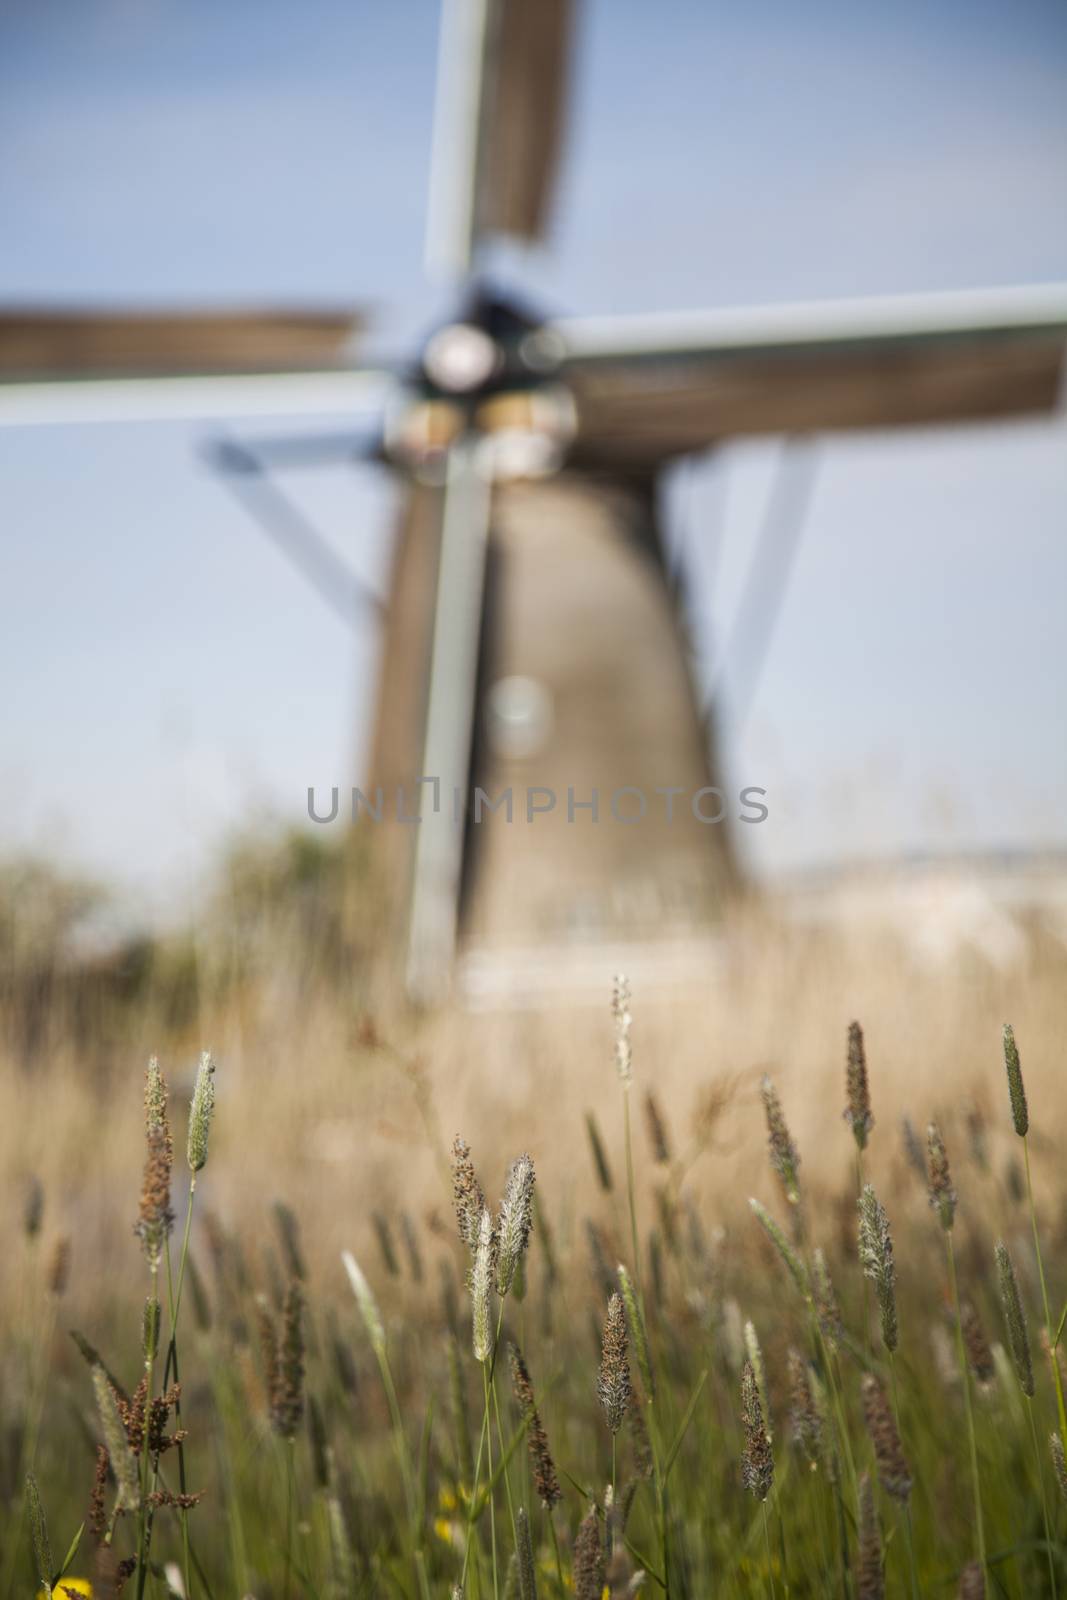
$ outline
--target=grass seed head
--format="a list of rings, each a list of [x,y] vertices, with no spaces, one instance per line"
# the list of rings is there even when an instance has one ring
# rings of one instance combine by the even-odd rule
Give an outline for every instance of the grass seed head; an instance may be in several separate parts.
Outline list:
[[[604,1192],[609,1193],[613,1191],[613,1178],[595,1114],[587,1110],[585,1114],[585,1124],[594,1165],[599,1185]]]
[[[976,1560],[968,1563],[961,1571],[958,1592],[958,1600],[985,1600],[986,1590],[984,1571],[981,1563]]]
[[[453,1196],[460,1237],[472,1252],[476,1251],[482,1214],[485,1209],[485,1196],[476,1175],[468,1144],[457,1134],[453,1142],[452,1153]]]
[[[537,1600],[537,1587],[534,1555],[529,1520],[525,1507],[521,1506],[516,1511],[516,1549],[518,1576],[518,1590],[519,1600]]]
[[[376,1299],[362,1270],[351,1253],[345,1250],[342,1254],[342,1262],[354,1294],[372,1347],[378,1356],[385,1350],[385,1337],[384,1328]]]
[[[170,1201],[170,1188],[173,1154],[173,1148],[169,1132],[165,1123],[150,1126],[147,1133],[147,1147],[137,1223],[134,1230],[141,1240],[145,1256],[150,1266],[157,1267],[166,1241],[173,1227],[174,1216]]]
[[[497,1233],[496,1268],[496,1290],[501,1297],[506,1296],[511,1288],[517,1268],[525,1256],[532,1226],[532,1215],[535,1175],[533,1163],[528,1154],[524,1153],[512,1164],[501,1203]]]
[[[857,1600],[883,1600],[885,1593],[881,1539],[872,1483],[869,1472],[864,1472],[859,1482],[859,1518],[856,1592]]]
[[[884,1391],[876,1378],[868,1373],[862,1380],[861,1390],[865,1422],[874,1451],[879,1480],[885,1492],[901,1504],[907,1503],[912,1485],[911,1475],[893,1415]]]
[[[547,1436],[537,1406],[531,1379],[521,1350],[514,1342],[509,1345],[509,1360],[514,1395],[525,1422],[527,1442],[536,1492],[543,1505],[549,1510],[563,1497],[554,1461],[549,1448]]]
[[[960,1308],[961,1329],[968,1362],[976,1381],[985,1388],[991,1383],[995,1375],[995,1367],[991,1350],[979,1315],[972,1301],[964,1300]]]
[[[831,1351],[837,1351],[844,1339],[844,1328],[839,1305],[825,1255],[821,1247],[815,1247],[812,1257],[812,1288],[816,1314],[822,1336]]]
[[[139,1511],[141,1502],[141,1490],[136,1461],[120,1411],[118,1400],[103,1367],[97,1363],[92,1370],[93,1387],[109,1459],[118,1487],[117,1508],[129,1512]]]
[[[575,1538],[573,1558],[573,1581],[575,1600],[602,1600],[605,1587],[605,1574],[604,1557],[597,1514],[593,1507],[581,1522]]]
[[[1057,1432],[1053,1432],[1050,1436],[1050,1451],[1054,1470],[1054,1474],[1061,1497],[1067,1502],[1067,1460],[1061,1435]]]
[[[615,1063],[620,1082],[627,1088],[632,1082],[632,1048],[630,1036],[632,1024],[631,1007],[631,988],[629,980],[624,974],[617,974],[613,981],[612,1010],[615,1026]]]
[[[859,1256],[864,1275],[874,1283],[879,1306],[882,1338],[887,1350],[895,1352],[898,1342],[898,1330],[894,1256],[892,1240],[887,1215],[870,1184],[865,1184],[858,1202],[859,1216]]]
[[[644,1320],[631,1277],[625,1265],[620,1263],[617,1269],[619,1287],[626,1311],[630,1335],[634,1347],[639,1373],[646,1395],[650,1399],[654,1398],[655,1388],[648,1343]]]
[[[846,1080],[847,1092],[847,1104],[844,1117],[851,1127],[857,1148],[862,1151],[866,1147],[869,1134],[874,1122],[870,1104],[869,1086],[863,1033],[860,1025],[856,1020],[849,1024],[848,1037]]]
[[[49,1294],[57,1300],[65,1294],[69,1281],[72,1248],[69,1236],[63,1235],[56,1239],[49,1262],[46,1277],[46,1286]]]
[[[51,1594],[51,1582],[54,1570],[45,1514],[36,1478],[31,1472],[26,1479],[26,1497],[36,1566],[39,1580],[47,1596]]]
[[[622,1426],[631,1400],[631,1381],[628,1358],[628,1338],[625,1306],[620,1294],[614,1291],[609,1298],[601,1342],[601,1358],[597,1382],[597,1393],[611,1433],[616,1435]]]
[[[742,1453],[742,1481],[745,1488],[761,1501],[766,1501],[772,1487],[774,1471],[770,1441],[765,1429],[758,1385],[751,1361],[746,1360],[742,1368],[741,1386],[742,1418],[744,1441]]]
[[[488,1208],[483,1207],[478,1231],[476,1248],[469,1278],[472,1307],[472,1339],[475,1358],[482,1363],[488,1361],[492,1353],[490,1306],[493,1270],[493,1249],[494,1239],[492,1218]]]
[[[1024,1137],[1028,1134],[1029,1122],[1028,1107],[1019,1054],[1012,1026],[1004,1023],[1003,1032],[1003,1045],[1012,1117],[1015,1130],[1020,1137]]]
[[[814,1396],[808,1363],[794,1347],[790,1347],[787,1354],[790,1396],[790,1424],[794,1441],[813,1469],[822,1457],[822,1421]]]
[[[43,1221],[45,1196],[43,1187],[39,1178],[33,1174],[26,1183],[22,1215],[23,1231],[27,1239],[34,1239],[39,1235]]]
[[[769,1407],[765,1365],[763,1355],[755,1325],[750,1319],[744,1323],[743,1337],[747,1358],[752,1367],[758,1389],[766,1433],[768,1441],[774,1441]]]
[[[304,1414],[304,1362],[305,1352],[303,1330],[304,1299],[300,1283],[294,1279],[286,1292],[282,1313],[281,1335],[270,1403],[272,1425],[280,1436],[289,1440],[295,1438]]]
[[[941,1133],[936,1123],[930,1121],[927,1131],[927,1174],[930,1206],[938,1212],[942,1228],[947,1232],[952,1230],[958,1197],[952,1183],[951,1174],[947,1153]]]
[[[798,1171],[800,1163],[799,1153],[790,1133],[776,1088],[769,1076],[765,1074],[761,1082],[761,1094],[765,1113],[771,1164],[779,1178],[787,1201],[794,1206],[799,1204],[800,1196]]]
[[[665,1122],[661,1108],[653,1091],[649,1088],[644,1099],[644,1108],[648,1137],[654,1161],[661,1166],[670,1162],[670,1148]]]
[[[215,1103],[215,1065],[211,1052],[203,1052],[199,1063],[189,1115],[187,1154],[189,1169],[195,1174],[202,1170],[207,1161],[209,1138]]]

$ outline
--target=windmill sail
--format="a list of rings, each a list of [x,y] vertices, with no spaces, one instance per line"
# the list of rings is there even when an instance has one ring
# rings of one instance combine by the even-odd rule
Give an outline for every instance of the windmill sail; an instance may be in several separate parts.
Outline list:
[[[647,466],[740,435],[889,427],[1051,412],[1062,396],[1067,340],[1067,285],[683,314],[562,321],[544,336],[562,357],[562,373],[575,394],[579,420],[577,458],[587,464]]]

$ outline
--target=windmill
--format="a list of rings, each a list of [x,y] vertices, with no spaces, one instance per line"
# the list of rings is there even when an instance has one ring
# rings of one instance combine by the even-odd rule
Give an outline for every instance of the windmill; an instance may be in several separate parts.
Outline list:
[[[1052,412],[1060,397],[1067,332],[1067,285],[633,318],[550,319],[494,287],[481,272],[488,241],[500,234],[531,242],[546,238],[564,134],[573,18],[572,0],[445,0],[430,196],[427,255],[453,281],[455,313],[433,331],[414,360],[366,370],[357,361],[361,321],[345,311],[135,315],[12,310],[0,316],[0,423],[153,417],[318,416],[375,406],[375,436],[225,444],[214,459],[233,481],[264,485],[271,465],[366,456],[390,463],[409,489],[393,556],[369,781],[360,792],[410,993],[432,1001],[449,989],[458,946],[505,956],[551,948],[566,961],[589,945],[707,928],[736,876],[729,837],[737,819],[694,682],[685,632],[661,541],[656,489],[670,463],[741,435],[798,435]],[[345,580],[304,529],[301,561],[335,602]]]

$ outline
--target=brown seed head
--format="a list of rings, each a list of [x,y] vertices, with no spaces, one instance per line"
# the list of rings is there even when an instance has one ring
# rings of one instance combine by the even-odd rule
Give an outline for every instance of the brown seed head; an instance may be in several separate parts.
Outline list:
[[[526,1425],[526,1434],[536,1492],[543,1505],[549,1510],[563,1497],[547,1437],[536,1403],[533,1387],[522,1352],[514,1342],[509,1347],[509,1354],[513,1391]]]
[[[992,1353],[981,1320],[973,1303],[968,1300],[962,1302],[960,1309],[961,1326],[968,1362],[976,1381],[983,1386],[990,1384],[995,1376],[995,1368]]]
[[[936,1123],[930,1122],[927,1132],[927,1166],[929,1201],[932,1208],[938,1211],[942,1227],[947,1232],[952,1230],[957,1202],[957,1194],[952,1184],[950,1167],[943,1139]]]
[[[575,1600],[602,1600],[605,1583],[604,1559],[596,1509],[591,1509],[580,1525],[575,1539],[573,1559],[573,1573]]]
[[[656,1096],[651,1089],[646,1092],[644,1100],[644,1109],[649,1142],[654,1160],[659,1164],[667,1164],[670,1160],[670,1150],[664,1118]]]
[[[65,1293],[69,1280],[71,1257],[71,1242],[69,1237],[61,1236],[56,1240],[49,1265],[47,1277],[48,1292],[57,1299]]]
[[[477,1248],[480,1223],[485,1206],[484,1194],[475,1172],[468,1144],[457,1134],[452,1147],[453,1195],[460,1237],[472,1252]]]
[[[150,1265],[158,1265],[165,1241],[171,1232],[174,1219],[170,1204],[170,1184],[173,1154],[173,1149],[169,1131],[165,1124],[151,1126],[147,1135],[147,1148],[139,1210],[139,1218],[134,1230],[140,1238],[145,1255]]]
[[[868,1373],[862,1380],[861,1390],[865,1422],[874,1450],[879,1480],[885,1492],[902,1504],[907,1502],[913,1484],[894,1418],[884,1391],[875,1377]]]
[[[869,1133],[874,1123],[870,1105],[869,1085],[862,1028],[856,1020],[849,1024],[848,1037],[846,1080],[847,1090],[847,1105],[844,1114],[845,1120],[850,1124],[858,1150],[866,1148]]]
[[[270,1397],[272,1425],[283,1438],[293,1439],[298,1431],[304,1412],[304,1345],[302,1321],[304,1306],[302,1288],[295,1278],[287,1290],[282,1312],[282,1328]]]
[[[864,1472],[859,1483],[859,1534],[856,1585],[857,1600],[882,1600],[885,1592],[880,1533],[873,1489],[869,1473]]]
[[[822,1451],[822,1427],[820,1415],[816,1407],[807,1363],[797,1350],[791,1346],[787,1355],[790,1392],[790,1420],[794,1440],[812,1467],[820,1460]]]
[[[798,1171],[800,1162],[799,1154],[790,1134],[778,1094],[769,1076],[765,1075],[760,1083],[766,1121],[771,1164],[778,1175],[787,1201],[792,1205],[798,1205],[800,1199]]]

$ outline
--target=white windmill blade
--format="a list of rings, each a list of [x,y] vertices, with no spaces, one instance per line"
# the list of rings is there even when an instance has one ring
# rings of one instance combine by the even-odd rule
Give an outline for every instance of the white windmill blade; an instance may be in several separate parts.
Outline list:
[[[890,340],[919,340],[971,333],[1055,332],[1067,328],[1067,282],[1045,284],[732,307],[710,310],[557,319],[548,324],[548,332],[558,340],[559,353],[566,359],[610,359],[635,355],[684,354],[706,350],[754,350]]]
[[[532,242],[545,236],[563,140],[575,0],[443,0],[426,239],[426,267],[435,274],[463,276],[471,270],[480,244],[487,234],[505,234]]]
[[[0,382],[0,428],[103,423],[210,421],[244,418],[310,418],[331,417],[381,408],[395,391],[396,379],[386,370],[364,370],[173,376],[20,382]]]

